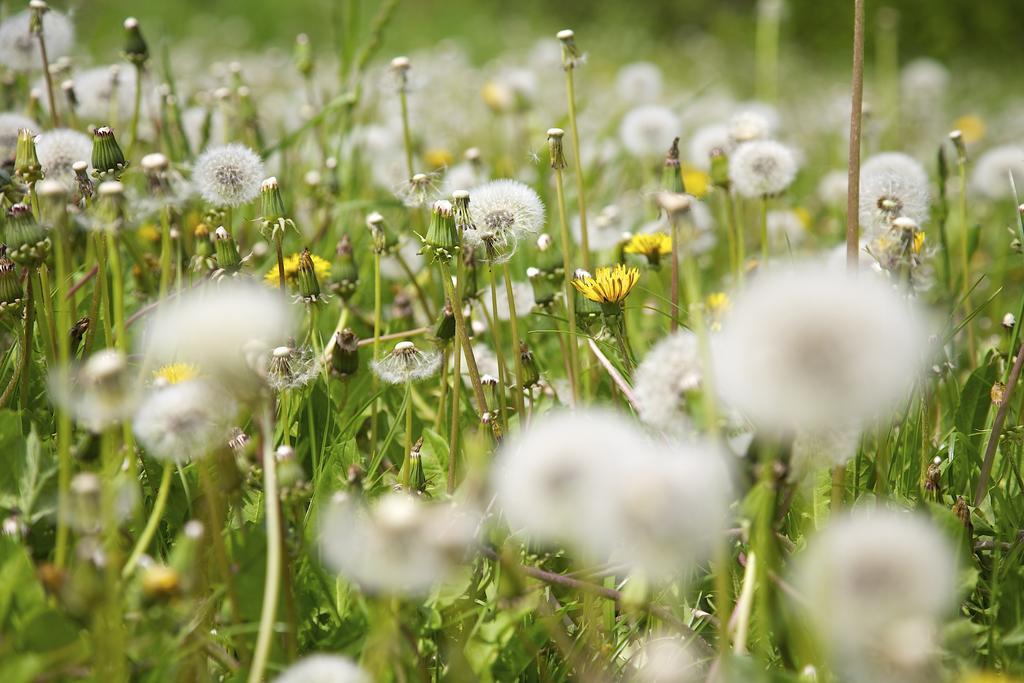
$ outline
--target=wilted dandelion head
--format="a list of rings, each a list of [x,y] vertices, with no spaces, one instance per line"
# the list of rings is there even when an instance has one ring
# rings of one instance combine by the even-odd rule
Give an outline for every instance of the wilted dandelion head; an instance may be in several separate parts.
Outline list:
[[[616,91],[622,101],[643,104],[654,102],[660,98],[663,87],[663,75],[661,69],[653,63],[640,61],[624,65],[620,68],[616,77]]]
[[[403,384],[422,380],[433,376],[440,369],[441,355],[438,351],[425,351],[418,349],[414,343],[407,341],[397,343],[391,352],[379,360],[373,363],[373,371],[384,381],[391,384]]]
[[[25,10],[9,17],[0,23],[0,64],[13,71],[24,72],[43,68],[37,38],[30,33],[31,10]],[[74,27],[67,16],[57,11],[49,10],[43,15],[42,26],[46,44],[48,58],[51,62],[70,53],[74,43]]]
[[[789,187],[795,178],[798,166],[796,155],[789,147],[772,140],[757,140],[740,144],[729,158],[729,178],[739,194],[748,197],[761,197],[779,194]]]
[[[623,118],[619,128],[619,136],[625,149],[633,156],[644,159],[654,159],[663,157],[680,131],[680,122],[678,116],[669,108],[659,105],[641,105],[628,111]]]
[[[481,246],[491,249],[499,259],[511,257],[520,239],[525,235],[539,232],[544,225],[545,209],[543,202],[533,189],[521,182],[509,179],[493,180],[470,191],[469,210],[476,229],[465,230],[462,237],[469,248]]]
[[[268,384],[274,389],[278,391],[292,390],[304,387],[316,378],[320,370],[317,354],[309,347],[296,347],[285,345],[276,347],[270,351],[266,373]]]
[[[900,216],[906,216],[921,224],[928,219],[929,197],[927,172],[920,163],[903,153],[889,152],[875,155],[866,160],[861,168],[859,213],[861,225],[865,230],[882,231],[889,229],[892,220]]]
[[[932,523],[914,514],[877,508],[859,510],[834,521],[810,541],[797,566],[795,584],[822,640],[836,661],[837,668],[851,680],[860,683],[878,680],[878,672],[908,664],[906,647],[919,652],[920,645],[929,650],[932,632],[955,600],[957,584],[957,564],[951,544]],[[912,678],[897,677],[892,680],[917,680]]]
[[[390,493],[376,500],[368,507],[361,501],[338,493],[322,515],[319,534],[324,560],[329,566],[369,591],[396,595],[422,595],[457,571],[463,563],[464,555],[475,539],[480,520],[476,513],[455,504],[429,504],[403,493]]]
[[[273,679],[273,683],[370,683],[370,676],[355,663],[346,657],[328,654],[313,654],[303,658],[283,671],[277,677]]]
[[[19,131],[24,128],[35,133],[40,130],[38,123],[32,119],[17,112],[1,112],[0,117],[0,161],[13,160],[15,156]]]
[[[192,179],[204,200],[216,206],[237,206],[251,201],[258,196],[262,180],[265,176],[263,162],[257,153],[244,145],[238,144],[231,144],[223,146],[212,147],[198,157],[194,166]]]
[[[634,393],[637,411],[642,421],[673,437],[682,438],[691,434],[692,429],[687,410],[689,395],[701,386],[703,376],[696,336],[688,330],[680,330],[659,341],[647,354],[634,373]]]
[[[69,129],[54,129],[42,133],[36,139],[36,151],[45,178],[60,181],[69,191],[76,186],[75,173],[72,166],[77,162],[82,161],[89,162],[91,158],[93,143],[89,137],[77,131]]]
[[[1012,174],[1014,184],[1024,185],[1024,146],[1014,145],[1003,145],[986,151],[974,162],[970,183],[971,189],[983,197],[994,200],[1014,198],[1010,178]]]
[[[771,430],[815,429],[833,424],[883,415],[908,393],[917,376],[928,342],[927,328],[915,307],[887,285],[868,277],[855,279],[821,264],[809,263],[763,274],[746,290],[737,295],[716,344],[714,361],[719,388],[725,400],[761,427]]]
[[[147,359],[154,363],[184,362],[196,365],[204,376],[226,384],[230,390],[245,394],[259,388],[264,382],[258,370],[258,356],[281,344],[294,335],[294,309],[278,291],[255,283],[233,280],[201,286],[162,303],[149,321],[144,334],[144,346]]]
[[[147,453],[158,460],[182,463],[203,457],[213,449],[226,443],[230,435],[236,407],[230,396],[205,380],[191,379],[173,384],[154,387],[144,399],[133,417],[134,431]]]

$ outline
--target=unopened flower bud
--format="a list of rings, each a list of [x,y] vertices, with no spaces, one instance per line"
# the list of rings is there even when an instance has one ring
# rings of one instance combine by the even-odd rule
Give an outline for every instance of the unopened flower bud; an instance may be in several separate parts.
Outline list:
[[[343,379],[350,377],[358,371],[359,365],[359,353],[358,338],[352,329],[347,327],[335,333],[331,350],[330,362],[333,374]]]
[[[237,246],[230,231],[225,226],[219,226],[214,233],[214,242],[218,267],[223,270],[229,272],[237,271],[241,265],[241,260],[239,255]]]
[[[91,161],[94,176],[101,179],[118,179],[128,164],[115,137],[113,129],[107,126],[101,126],[94,131]]]
[[[435,261],[450,261],[459,250],[459,237],[454,218],[454,211],[451,202],[444,200],[438,200],[432,205],[431,220],[424,241],[424,251],[431,254]]]
[[[130,62],[138,66],[145,64],[149,57],[149,53],[148,46],[143,36],[137,19],[133,17],[128,17],[123,24],[125,34],[124,53],[125,58]]]
[[[564,131],[559,128],[552,128],[547,131],[549,150],[550,165],[552,169],[563,169],[567,167],[563,149],[563,141]]]
[[[18,133],[15,161],[15,174],[23,183],[30,184],[42,179],[42,169],[37,155],[34,134],[27,129],[20,129]]]

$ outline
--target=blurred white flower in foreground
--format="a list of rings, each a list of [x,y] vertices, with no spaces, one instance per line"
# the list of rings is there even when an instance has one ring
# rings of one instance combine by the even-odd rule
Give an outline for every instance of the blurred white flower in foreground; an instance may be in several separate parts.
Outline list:
[[[279,291],[252,282],[225,281],[218,284],[203,285],[162,303],[147,325],[143,340],[147,361],[155,363],[187,362],[199,367],[203,375],[224,383],[230,391],[244,394],[259,388],[263,382],[258,361],[268,350],[284,344],[295,332],[294,308]]]
[[[682,637],[669,635],[657,635],[648,638],[630,659],[634,672],[626,679],[634,683],[695,683],[704,679],[706,673],[692,649]]]
[[[989,199],[1013,199],[1011,176],[1019,188],[1024,187],[1024,147],[1016,145],[1005,145],[989,149],[975,161],[970,182],[972,190]]]
[[[627,64],[620,68],[616,77],[616,91],[622,101],[634,103],[650,103],[658,100],[661,95],[663,87],[663,76],[660,68],[653,63],[641,61]]]
[[[326,564],[368,591],[402,595],[424,595],[464,565],[464,556],[475,540],[480,519],[477,514],[455,504],[444,503],[430,504],[404,493],[390,493],[368,505],[363,501],[343,494],[337,494],[322,515],[319,531],[321,548]]]
[[[79,424],[97,433],[127,418],[136,408],[139,391],[139,385],[134,371],[128,365],[124,354],[114,349],[104,349],[94,353],[83,363],[72,371],[67,383],[62,382],[56,372],[51,373],[50,390],[53,401],[64,407]]]
[[[286,669],[274,679],[272,683],[370,683],[370,677],[366,672],[348,658],[342,656],[326,654],[314,654],[305,657]]]
[[[638,158],[650,160],[664,157],[674,140],[680,133],[680,119],[669,108],[658,105],[642,105],[627,112],[620,125],[619,135],[623,145],[630,154]]]
[[[235,403],[229,395],[203,379],[191,379],[180,383],[154,387],[142,402],[133,419],[133,429],[149,455],[159,460],[183,463],[204,456],[214,448],[227,444],[236,410]]]
[[[42,64],[39,45],[35,36],[30,33],[30,23],[32,10],[25,10],[9,17],[0,24],[0,64],[13,71],[22,72],[42,68]],[[69,18],[60,12],[50,10],[43,15],[42,24],[48,59],[51,64],[57,59],[70,54],[74,41],[74,28]]]
[[[927,681],[938,680],[928,666],[936,653],[935,628],[956,600],[957,565],[951,543],[926,519],[904,512],[875,508],[859,510],[835,521],[812,539],[797,566],[795,585],[824,645],[828,648],[843,679],[859,683]]]
[[[680,330],[659,341],[646,355],[635,371],[633,389],[638,413],[641,420],[671,436],[681,438],[693,432],[686,408],[688,394],[698,389],[701,385],[703,373],[701,367],[696,336],[688,330]]]
[[[804,263],[759,275],[745,291],[738,293],[713,351],[718,387],[724,399],[762,428],[784,432],[800,429],[812,430],[883,415],[908,395],[927,351],[928,333],[920,313],[894,290],[873,278],[855,278],[822,264]]]

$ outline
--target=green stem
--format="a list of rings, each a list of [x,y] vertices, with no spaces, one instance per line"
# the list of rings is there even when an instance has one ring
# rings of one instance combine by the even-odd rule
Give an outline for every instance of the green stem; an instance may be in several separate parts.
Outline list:
[[[503,274],[510,317],[510,330],[515,373],[514,394],[515,408],[521,425],[526,417],[522,383],[523,373],[521,354],[521,339],[519,331],[519,323],[509,267],[507,261],[503,266]]]
[[[769,257],[770,250],[769,246],[768,229],[768,208],[769,200],[767,195],[762,195],[760,205],[760,225],[761,255],[761,268],[766,267]]]
[[[40,53],[42,69],[47,90],[48,102],[50,109],[52,128],[60,128],[60,121],[55,99],[54,90],[46,46],[44,37],[41,27],[37,37]]]
[[[144,70],[142,64],[136,64],[136,73],[133,112],[130,127],[130,141],[127,152],[127,158],[130,160],[137,145],[138,139],[138,127],[141,111]]]
[[[267,534],[267,561],[261,614],[255,650],[248,678],[248,683],[258,683],[262,681],[269,654],[277,608],[280,585],[282,562],[281,554],[282,548],[280,513],[274,444],[273,406],[269,400],[264,403],[261,420],[262,436],[262,462],[264,473],[265,519]]]
[[[382,318],[382,293],[381,270],[381,252],[374,250],[374,305],[373,328],[373,357],[374,363],[380,359],[380,349]],[[371,461],[375,461],[377,445],[379,399],[375,398],[372,403],[370,432],[371,448]],[[379,378],[373,372],[372,389],[374,396],[379,392]]]
[[[412,397],[412,382],[406,382],[405,389],[404,412],[405,412],[404,459],[400,471],[399,479],[403,490],[408,491],[410,486],[411,466],[411,456],[413,444],[413,420]]]
[[[574,68],[565,69],[569,124],[572,141],[573,159],[578,199],[578,211],[580,218],[581,244],[584,267],[589,270],[591,266],[587,221],[587,211],[584,188],[584,171],[582,166],[576,113],[574,75]],[[561,169],[556,172],[561,177]]]
[[[569,237],[567,215],[564,195],[563,172],[560,168],[555,170],[556,193],[560,223],[564,276],[564,296],[568,325],[568,340],[569,352],[570,380],[574,407],[580,401],[579,387],[579,365],[577,332],[572,281],[573,271],[570,258],[571,246]]]
[[[441,279],[446,291],[446,295],[453,303],[457,335],[460,341],[467,366],[476,403],[482,419],[488,415],[488,408],[473,350],[466,328],[461,293],[453,286],[449,264],[442,260],[438,262],[441,273]]]
[[[403,141],[407,167],[408,177],[411,179],[414,174],[413,155],[411,132],[409,121],[408,102],[406,89],[403,85],[399,92],[403,135]]]
[[[282,241],[282,236],[279,231],[275,230],[274,238],[276,253],[279,282],[279,288],[282,293],[286,293],[286,285],[284,261]]]
[[[670,328],[672,332],[678,331],[679,323],[679,263],[680,259],[679,254],[679,234],[678,217],[673,216],[670,223],[671,235],[671,282],[670,286],[671,308],[671,321]]]
[[[119,250],[120,240],[117,234],[112,233],[108,242],[111,275],[112,279],[113,312],[115,331],[115,347],[125,352],[127,348],[125,317],[124,285],[123,274]]]
[[[22,409],[27,413],[29,406],[29,388],[32,363],[35,297],[32,277],[26,278],[24,332],[22,340],[22,356],[21,360],[22,368],[20,375],[20,390]]]
[[[69,269],[68,265],[65,215],[61,214],[60,221],[53,230],[55,243],[54,254],[56,273],[55,305],[56,309],[58,357],[57,376],[61,386],[66,386],[69,378],[71,310],[74,301],[69,301],[68,290]],[[57,414],[58,488],[58,504],[57,527],[55,545],[55,565],[62,569],[66,560],[69,530],[65,513],[67,509],[72,467],[71,456],[72,426],[70,416],[66,409],[58,407]]]
[[[164,466],[160,483],[151,513],[143,530],[122,571],[121,576],[125,579],[130,576],[139,560],[148,547],[159,526],[167,502],[174,469],[174,461],[167,461]]]
[[[491,308],[492,314],[490,322],[498,368],[498,382],[497,393],[502,429],[507,432],[508,420],[505,389],[508,384],[508,372],[504,356],[503,341],[497,307],[497,286],[493,260],[494,254],[489,252],[487,265],[488,277],[491,296]]]

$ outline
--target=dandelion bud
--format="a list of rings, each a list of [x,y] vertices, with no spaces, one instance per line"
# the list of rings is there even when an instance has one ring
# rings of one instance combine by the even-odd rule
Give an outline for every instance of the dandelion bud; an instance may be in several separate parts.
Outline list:
[[[549,150],[550,165],[552,169],[563,169],[567,166],[564,154],[562,141],[565,132],[559,128],[552,128],[547,131]]]
[[[29,3],[30,18],[29,19],[29,33],[34,36],[42,35],[43,31],[43,15],[47,13],[50,9],[47,3],[43,0],[31,0]]]
[[[30,184],[42,179],[42,168],[36,152],[35,137],[30,130],[24,128],[19,130],[16,147],[15,166],[15,174],[23,183]]]
[[[558,282],[558,278],[548,271],[543,271],[535,267],[529,267],[526,272],[529,280],[533,289],[534,299],[539,307],[545,307],[550,306],[553,302],[559,287]]]
[[[710,173],[712,185],[726,190],[730,187],[729,172],[729,159],[725,151],[721,148],[715,147],[710,154]]]
[[[412,490],[421,493],[425,492],[427,484],[427,480],[423,466],[421,453],[423,442],[423,438],[421,435],[414,443],[410,450],[409,456],[411,476],[410,483]]]
[[[371,233],[375,253],[382,254],[386,251],[388,244],[388,238],[383,215],[378,212],[373,212],[366,217],[366,224]]]
[[[525,343],[520,343],[519,349],[522,372],[520,379],[522,387],[529,389],[538,384],[540,380],[540,373],[534,356]]]
[[[88,163],[84,161],[77,161],[72,166],[78,193],[82,199],[88,200],[92,198],[94,194],[94,185],[92,180],[88,175]]]
[[[316,266],[309,248],[304,248],[299,257],[296,275],[299,295],[305,302],[309,303],[319,301],[323,299],[319,282],[316,272]]]
[[[1014,314],[1008,311],[1003,317],[1001,323],[1002,327],[1008,330],[1012,330],[1016,324],[1016,320]]]
[[[426,235],[424,239],[424,251],[430,253],[435,261],[450,261],[453,255],[459,251],[460,241],[454,218],[454,212],[451,202],[444,200],[437,200],[432,206],[431,221]]]
[[[116,180],[127,166],[128,164],[111,128],[107,126],[101,126],[94,131],[91,161],[94,176],[101,179],[107,178]]]
[[[311,44],[308,34],[301,33],[296,36],[294,52],[294,59],[297,71],[307,80],[311,75],[313,70],[313,62],[312,55]]]
[[[354,294],[358,286],[359,276],[358,266],[354,258],[353,249],[349,235],[345,234],[337,244],[335,261],[331,268],[330,285],[331,291],[346,301]]]
[[[23,291],[16,265],[7,255],[7,249],[6,245],[0,245],[0,316],[20,311],[22,306]]]
[[[332,373],[344,380],[358,372],[359,364],[359,353],[358,338],[352,329],[347,327],[340,331],[335,332],[331,349],[330,361]]]
[[[556,36],[561,43],[563,68],[567,71],[572,70],[582,63],[583,59],[576,46],[574,30],[569,29],[565,29],[558,32]]]
[[[465,190],[457,190],[452,193],[452,202],[454,209],[454,218],[457,229],[461,231],[477,229],[469,209],[470,197],[470,193]]]
[[[125,34],[124,55],[127,60],[138,67],[146,63],[149,57],[149,51],[148,46],[143,36],[137,19],[133,17],[128,17],[123,24]]]
[[[261,216],[264,222],[269,223],[275,223],[285,217],[285,209],[284,204],[276,177],[269,177],[262,182],[260,187],[261,205]]]
[[[223,270],[229,272],[237,271],[241,267],[241,262],[236,244],[231,234],[224,226],[220,226],[214,233],[214,242],[216,253],[216,258],[218,267]]]
[[[966,145],[963,139],[963,133],[958,129],[950,132],[949,137],[957,153],[958,159],[958,163],[962,164],[966,163],[967,157]]]
[[[445,304],[440,314],[435,333],[435,337],[441,342],[446,343],[450,341],[455,337],[456,331],[456,324],[453,307],[450,301],[446,299]]]
[[[43,263],[50,250],[50,240],[46,235],[45,231],[35,219],[29,206],[22,203],[16,203],[8,210],[6,224],[4,228],[4,240],[7,246],[9,258],[18,264],[27,267],[35,267]]]
[[[682,175],[679,154],[679,137],[675,137],[669,150],[666,156],[663,168],[662,185],[664,191],[674,193],[685,193],[685,187]]]

